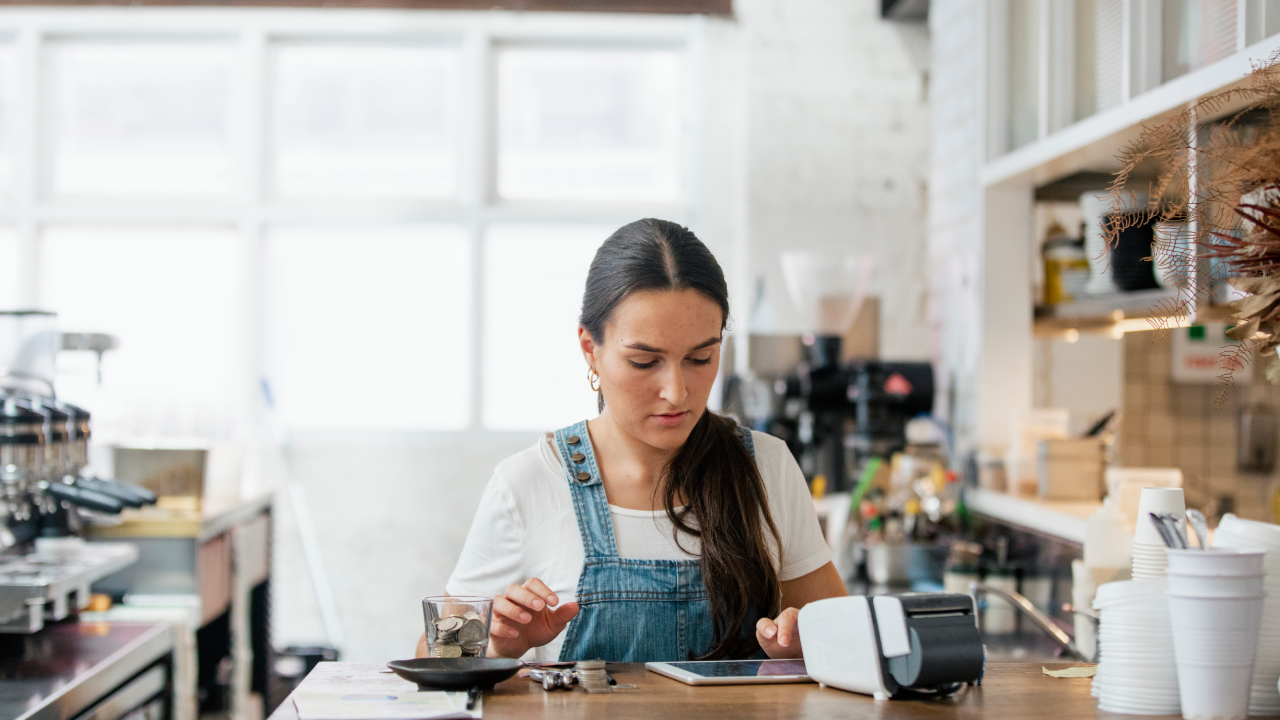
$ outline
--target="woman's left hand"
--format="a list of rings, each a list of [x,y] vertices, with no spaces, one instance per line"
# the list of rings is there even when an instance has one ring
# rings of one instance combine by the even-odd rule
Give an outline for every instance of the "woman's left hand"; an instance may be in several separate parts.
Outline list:
[[[803,657],[801,641],[798,625],[798,609],[790,607],[782,611],[776,619],[762,618],[757,622],[756,637],[762,648],[770,658],[778,659]]]

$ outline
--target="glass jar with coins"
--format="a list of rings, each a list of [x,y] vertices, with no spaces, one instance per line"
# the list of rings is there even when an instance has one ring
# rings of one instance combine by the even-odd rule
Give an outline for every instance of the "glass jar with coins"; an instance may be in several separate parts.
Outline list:
[[[428,657],[437,658],[482,657],[486,655],[492,611],[492,599],[485,597],[447,596],[425,597],[422,602],[423,606]]]

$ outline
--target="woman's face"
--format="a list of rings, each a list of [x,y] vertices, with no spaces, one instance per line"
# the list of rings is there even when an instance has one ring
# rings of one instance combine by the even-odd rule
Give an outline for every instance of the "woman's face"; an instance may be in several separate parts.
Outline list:
[[[610,418],[635,437],[656,448],[672,450],[681,447],[704,412],[718,370],[723,319],[721,307],[701,293],[693,290],[635,291],[618,304],[604,328],[604,336],[597,345],[583,327],[579,329],[580,342],[587,362],[597,371]]]

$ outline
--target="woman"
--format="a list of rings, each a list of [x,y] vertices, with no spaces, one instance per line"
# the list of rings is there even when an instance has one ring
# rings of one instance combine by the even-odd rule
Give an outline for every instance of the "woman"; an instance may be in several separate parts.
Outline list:
[[[705,408],[719,365],[722,336],[729,316],[726,281],[712,253],[687,229],[667,221],[645,219],[620,228],[597,251],[587,279],[578,333],[592,388],[598,391],[600,416],[543,436],[536,445],[500,463],[484,494],[458,564],[446,588],[451,595],[496,595],[490,638],[490,655],[519,658],[532,649],[539,661],[593,658],[629,662],[750,657],[762,651],[775,658],[802,656],[796,610],[811,601],[846,594],[820,531],[802,474],[781,440],[743,429]]]

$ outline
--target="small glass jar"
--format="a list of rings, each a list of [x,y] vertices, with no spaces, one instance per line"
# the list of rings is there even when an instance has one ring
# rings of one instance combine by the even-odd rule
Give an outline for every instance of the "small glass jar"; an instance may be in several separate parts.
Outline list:
[[[437,658],[482,657],[486,654],[492,613],[492,598],[465,596],[433,596],[422,599],[428,657]]]

